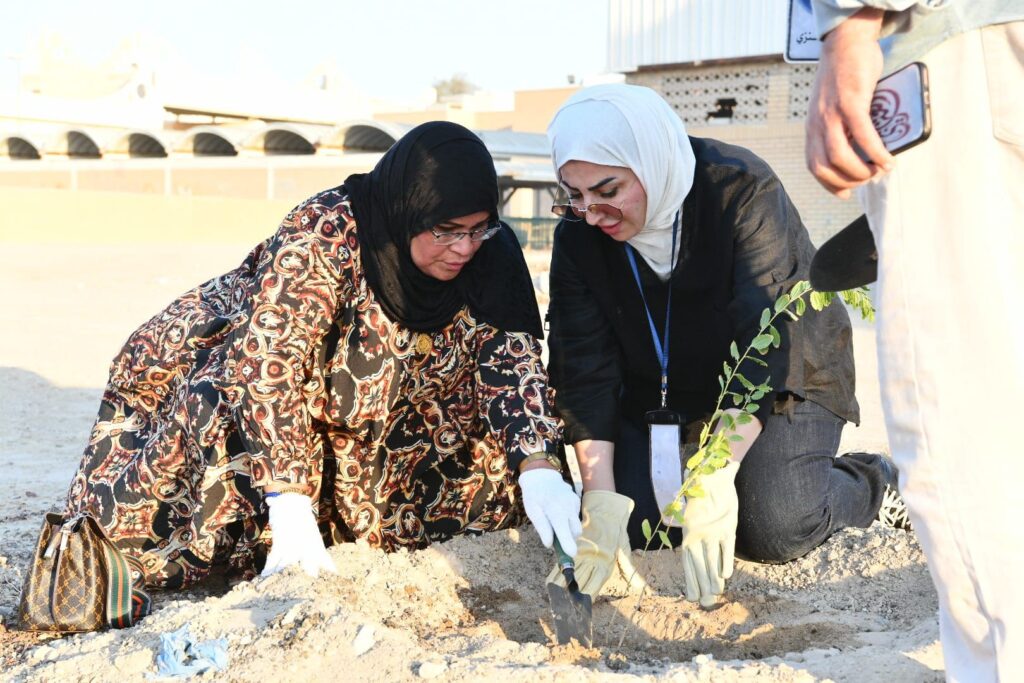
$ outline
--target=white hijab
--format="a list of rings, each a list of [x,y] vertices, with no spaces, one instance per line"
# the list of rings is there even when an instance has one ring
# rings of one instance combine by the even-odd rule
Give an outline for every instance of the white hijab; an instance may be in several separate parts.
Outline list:
[[[693,185],[695,157],[681,119],[656,92],[646,87],[622,84],[608,84],[581,89],[559,109],[547,130],[552,149],[556,175],[565,163],[575,160],[610,166],[627,167],[636,174],[647,195],[647,206],[644,226],[638,234],[628,240],[663,281],[668,280],[678,251],[671,253],[673,219]]]

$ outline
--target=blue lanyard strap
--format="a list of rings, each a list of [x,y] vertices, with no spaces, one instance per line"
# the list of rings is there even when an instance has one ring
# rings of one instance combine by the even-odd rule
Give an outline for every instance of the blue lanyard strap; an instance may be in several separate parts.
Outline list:
[[[672,292],[672,279],[674,272],[677,234],[680,215],[678,211],[674,217],[672,237],[672,249],[670,255],[670,273],[668,283],[668,294],[667,298],[663,339],[659,339],[641,282],[637,266],[634,249],[627,242],[625,246],[627,256],[645,308],[655,349],[661,369],[661,408],[667,408],[667,403],[669,344],[670,316]]]

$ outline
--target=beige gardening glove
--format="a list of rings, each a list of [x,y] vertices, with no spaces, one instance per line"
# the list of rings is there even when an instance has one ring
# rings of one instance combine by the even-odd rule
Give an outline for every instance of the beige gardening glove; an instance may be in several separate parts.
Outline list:
[[[627,590],[642,588],[645,583],[635,570],[629,558],[631,550],[627,532],[627,523],[634,506],[630,498],[611,491],[596,490],[583,493],[582,512],[583,516],[582,533],[577,540],[578,551],[575,556],[575,575],[581,592],[596,597],[614,572],[618,570],[621,581]],[[557,566],[548,577],[548,581],[565,587],[566,581]]]
[[[734,550],[738,517],[738,499],[734,483],[739,467],[739,463],[731,462],[723,468],[702,477],[699,482],[705,493],[701,498],[687,498],[682,527],[682,551],[686,598],[691,601],[698,601],[702,607],[712,607],[724,591],[725,581],[732,576],[734,563]]]

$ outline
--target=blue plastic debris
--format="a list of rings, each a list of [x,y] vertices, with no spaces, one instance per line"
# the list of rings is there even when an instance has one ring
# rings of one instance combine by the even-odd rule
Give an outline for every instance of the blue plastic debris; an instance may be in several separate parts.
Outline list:
[[[186,624],[173,632],[160,635],[160,650],[156,657],[157,673],[150,678],[161,677],[188,677],[213,669],[218,671],[226,669],[228,663],[227,642],[224,638],[195,643],[190,634],[189,625]]]

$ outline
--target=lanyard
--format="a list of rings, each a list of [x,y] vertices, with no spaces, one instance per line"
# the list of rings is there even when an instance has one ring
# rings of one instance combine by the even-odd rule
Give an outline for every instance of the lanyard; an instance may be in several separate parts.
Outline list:
[[[653,341],[661,369],[661,408],[666,408],[667,404],[669,344],[669,330],[672,290],[672,279],[675,267],[674,261],[675,257],[677,233],[680,215],[678,211],[674,217],[672,237],[672,249],[670,259],[671,266],[668,287],[663,340],[658,337],[655,325],[643,290],[636,262],[634,250],[630,244],[626,243],[626,253],[646,311]]]

